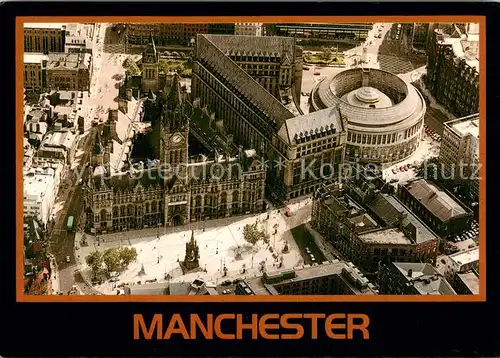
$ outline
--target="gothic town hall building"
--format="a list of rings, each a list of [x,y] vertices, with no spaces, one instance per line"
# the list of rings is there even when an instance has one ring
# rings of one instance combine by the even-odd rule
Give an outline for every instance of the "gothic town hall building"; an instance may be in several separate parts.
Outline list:
[[[176,74],[171,84],[154,96],[151,90],[145,105],[158,110],[151,121],[153,130],[160,132],[156,137],[160,165],[153,168],[110,174],[109,161],[100,159],[104,170],[99,174],[95,174],[84,184],[86,219],[85,230],[97,233],[112,232],[148,227],[182,225],[195,221],[225,217],[240,214],[262,212],[264,208],[264,195],[266,172],[255,155],[255,151],[243,151],[241,147],[236,149],[236,153],[226,152],[224,146],[216,151],[212,159],[193,160],[189,153],[190,128],[194,123],[196,114],[201,112],[199,108],[195,108],[187,101],[187,95],[182,89]],[[104,153],[109,152],[106,148],[114,135],[112,115],[97,136]],[[224,138],[222,132],[216,139]]]

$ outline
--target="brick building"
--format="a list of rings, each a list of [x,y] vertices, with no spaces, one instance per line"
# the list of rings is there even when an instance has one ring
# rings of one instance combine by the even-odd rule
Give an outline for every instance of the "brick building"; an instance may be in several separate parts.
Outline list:
[[[91,55],[87,53],[49,53],[46,69],[46,74],[47,88],[55,90],[62,90],[85,91],[89,91],[91,72]]]
[[[158,151],[160,165],[152,168],[130,168],[128,172],[111,173],[111,163],[116,161],[116,152],[122,150],[115,144],[126,140],[119,136],[123,130],[117,127],[118,110],[110,111],[110,116],[104,126],[98,130],[91,161],[96,167],[94,174],[85,186],[86,230],[101,232],[117,231],[162,225],[167,226],[184,225],[192,221],[196,221],[248,213],[258,213],[264,210],[264,185],[267,175],[252,151],[244,151],[240,148],[237,158],[228,155],[224,145],[217,146],[223,136],[214,136],[211,142],[215,149],[212,157],[192,162],[189,152],[192,127],[196,125],[196,110],[186,102],[186,93],[180,88],[179,77],[175,75],[171,84],[148,108],[153,109],[159,105],[160,111],[154,111],[155,115],[145,114],[145,118],[152,118],[153,139]],[[154,95],[150,93],[152,100]]]
[[[379,262],[385,258],[389,257],[394,260],[413,262],[435,262],[437,255],[438,239],[432,231],[393,196],[379,192],[369,187],[361,195],[357,195],[355,186],[340,189],[337,183],[318,189],[313,198],[313,204],[311,218],[311,226],[333,244],[335,248],[347,258],[368,271],[377,272]],[[355,201],[355,196],[364,206]]]
[[[187,42],[195,38],[197,34],[226,34],[233,35],[235,31],[235,23],[222,24],[196,23],[132,23],[126,24],[125,33],[125,37],[127,45],[132,46],[140,45],[141,46],[147,45],[150,41],[150,36],[153,36],[155,42],[159,47],[167,45],[173,40],[183,42]]]
[[[427,87],[438,102],[457,117],[462,117],[478,113],[479,105],[479,24],[469,24],[465,33],[458,33],[459,28],[453,36],[445,33],[440,29],[433,29],[427,50],[428,56],[426,82]]]
[[[234,136],[234,142],[246,148],[253,148],[270,164],[267,173],[267,194],[278,200],[283,200],[311,193],[318,187],[322,180],[319,174],[321,166],[327,170],[326,175],[334,175],[343,161],[345,142],[345,123],[336,107],[297,117],[283,103],[279,96],[279,90],[289,88],[294,96],[300,95],[302,68],[302,53],[292,38],[274,37],[198,35],[196,43],[196,50],[191,91],[192,98],[200,98],[200,105],[214,110],[217,117],[224,118],[224,124],[228,132]],[[313,176],[308,171],[302,175],[302,166],[312,168]]]
[[[24,88],[34,90],[40,91],[46,88],[46,67],[48,59],[48,56],[41,53],[24,53]]]
[[[454,197],[441,188],[436,184],[424,179],[419,179],[404,184],[398,185],[398,198],[441,237],[444,238],[460,234],[464,231],[469,229],[473,216],[473,212]]]
[[[351,263],[336,260],[332,262],[326,262],[318,265],[312,266],[307,265],[302,267],[297,267],[293,269],[269,272],[264,272],[262,276],[246,280],[238,284],[235,289],[235,295],[374,295],[379,293],[371,282]]]
[[[379,271],[378,280],[381,294],[400,295],[456,295],[456,293],[448,281],[440,275],[436,269],[431,264],[425,263],[391,262],[393,263],[382,264]]]
[[[24,23],[24,52],[34,52],[47,54],[53,52],[64,52],[65,48],[65,44],[66,24],[56,23]]]

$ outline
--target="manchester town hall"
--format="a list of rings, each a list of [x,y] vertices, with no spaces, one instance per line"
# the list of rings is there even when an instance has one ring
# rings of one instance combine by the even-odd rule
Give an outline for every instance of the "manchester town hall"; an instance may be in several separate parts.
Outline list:
[[[181,85],[179,75],[164,74],[159,72],[159,56],[152,38],[143,53],[141,76],[127,77],[123,86],[129,101],[131,89],[142,104],[141,123],[150,123],[149,141],[159,165],[122,170],[113,174],[110,163],[116,140],[116,110],[109,112],[109,119],[98,127],[91,164],[94,174],[84,186],[86,215],[86,230],[98,233],[148,227],[182,225],[195,221],[259,212],[266,209],[265,198],[281,202],[298,196],[312,194],[321,184],[322,176],[335,174],[344,159],[347,123],[337,106],[306,114],[291,110],[285,98],[300,98],[302,74],[302,52],[293,38],[222,35],[197,35],[193,73],[190,93]],[[309,168],[304,176],[304,167]]]

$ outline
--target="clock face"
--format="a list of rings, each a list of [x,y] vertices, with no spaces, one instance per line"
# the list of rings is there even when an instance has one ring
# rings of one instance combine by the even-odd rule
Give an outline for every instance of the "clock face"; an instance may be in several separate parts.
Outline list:
[[[173,135],[171,139],[172,143],[176,144],[181,142],[182,138],[179,134],[174,134],[176,135]]]

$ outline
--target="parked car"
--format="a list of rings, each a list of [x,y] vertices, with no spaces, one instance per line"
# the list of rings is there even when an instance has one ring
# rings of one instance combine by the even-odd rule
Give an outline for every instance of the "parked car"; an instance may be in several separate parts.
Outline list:
[[[303,70],[307,70],[306,71],[310,70],[310,68],[306,66],[305,67],[304,65]]]
[[[392,184],[392,183],[396,183],[400,180],[397,178],[393,178],[388,182]]]
[[[224,286],[228,286],[232,284],[232,281],[230,280],[226,280],[222,282],[221,285]]]
[[[232,292],[231,289],[226,289],[221,292],[224,294],[230,294]]]
[[[392,171],[393,174],[397,174],[397,169],[395,168],[393,168]]]
[[[314,75],[320,75],[320,72],[314,72]]]
[[[307,254],[311,254],[311,252],[309,248],[307,247],[306,246],[305,250]]]
[[[66,262],[69,263],[70,263],[71,259],[70,260],[70,256],[66,256]]]

